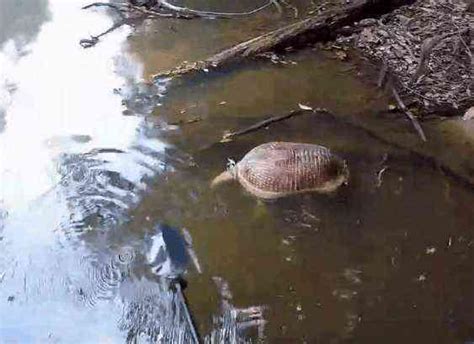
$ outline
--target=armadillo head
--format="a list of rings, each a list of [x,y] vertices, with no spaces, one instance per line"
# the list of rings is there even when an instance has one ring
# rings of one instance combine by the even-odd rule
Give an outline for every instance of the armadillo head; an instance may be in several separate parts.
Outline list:
[[[228,159],[227,168],[226,170],[216,177],[215,177],[211,183],[211,187],[213,188],[223,183],[230,181],[235,180],[238,178],[237,171],[237,164],[234,160],[230,159]]]

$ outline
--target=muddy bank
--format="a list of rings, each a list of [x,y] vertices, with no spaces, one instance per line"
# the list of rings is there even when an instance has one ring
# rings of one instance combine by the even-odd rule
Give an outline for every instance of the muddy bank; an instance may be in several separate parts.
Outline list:
[[[453,114],[461,115],[474,104],[472,95],[473,79],[472,29],[473,17],[472,12],[463,0],[455,0],[447,2],[435,1],[401,1],[379,2],[361,0],[345,5],[328,2],[302,13],[302,19],[277,29],[236,44],[209,57],[198,59],[193,62],[185,61],[167,70],[162,70],[152,75],[152,80],[164,77],[188,76],[195,73],[209,73],[245,59],[260,57],[269,58],[275,61],[275,53],[286,53],[295,49],[301,49],[311,44],[335,39],[337,43],[354,48],[377,65],[379,87],[387,83],[399,107],[412,122],[423,141],[427,141],[425,135],[416,117],[436,112],[444,115]],[[297,18],[299,14],[298,8],[293,6]],[[342,60],[347,54],[339,53]],[[161,9],[160,5],[151,9]]]
[[[420,115],[437,112],[444,114],[461,115],[474,104],[474,59],[473,55],[474,39],[474,15],[463,0],[454,0],[450,1],[418,1],[412,5],[402,7],[377,19],[367,19],[355,25],[360,32],[351,37],[338,39],[339,42],[351,42],[354,47],[377,64],[377,69],[381,70],[381,82],[384,77],[384,73],[395,78],[396,86],[407,103],[419,110]]]

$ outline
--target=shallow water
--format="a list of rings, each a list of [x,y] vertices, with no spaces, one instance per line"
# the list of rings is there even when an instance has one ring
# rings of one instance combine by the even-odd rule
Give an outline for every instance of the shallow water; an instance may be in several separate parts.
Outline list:
[[[408,152],[386,145],[344,120],[363,116],[377,117],[381,128],[394,119],[384,114],[387,99],[356,75],[352,63],[336,61],[330,53],[310,50],[288,56],[285,64],[258,61],[190,81],[161,81],[152,87],[142,83],[153,72],[170,67],[183,60],[199,58],[284,21],[294,20],[288,12],[281,18],[273,10],[243,21],[166,21],[142,23],[135,32],[127,25],[102,38],[96,47],[83,50],[77,42],[112,25],[112,18],[103,11],[80,11],[86,1],[2,1],[0,9],[0,247],[0,342],[104,342],[191,341],[190,329],[179,299],[163,275],[183,269],[158,259],[164,246],[180,240],[155,226],[160,222],[189,231],[198,263],[187,265],[185,294],[199,334],[209,341],[228,330],[228,338],[269,342],[416,342],[462,343],[474,340],[473,229],[472,191]],[[228,158],[239,159],[255,145],[274,140],[297,141],[324,144],[348,161],[351,172],[351,184],[333,196],[301,195],[262,204],[233,183],[211,191],[209,181],[224,169]],[[305,114],[226,143],[218,143],[226,131],[243,128],[271,115],[286,113],[299,103],[331,109],[337,116]],[[247,1],[234,8],[230,4],[217,10],[250,9],[255,2]],[[202,1],[189,3],[215,10],[218,2]],[[265,324],[256,315],[258,307],[262,305]],[[400,122],[400,131],[409,130],[406,122]],[[235,318],[237,308],[245,309]]]

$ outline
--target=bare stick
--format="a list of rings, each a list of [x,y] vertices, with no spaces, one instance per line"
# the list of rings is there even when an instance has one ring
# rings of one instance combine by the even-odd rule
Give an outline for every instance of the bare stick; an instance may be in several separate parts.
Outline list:
[[[454,32],[444,34],[433,37],[424,41],[421,48],[421,54],[417,69],[413,76],[412,80],[416,80],[424,74],[426,62],[428,59],[433,49],[443,41],[448,38],[458,35],[462,35],[468,31],[466,28],[465,30]]]
[[[125,24],[126,24],[126,20],[122,20],[111,27],[105,31],[96,36],[91,36],[91,38],[89,39],[81,39],[78,43],[84,48],[90,48],[94,46],[99,42],[99,38],[117,29]]]
[[[175,18],[188,19],[192,19],[192,17],[180,14],[167,13],[163,13],[152,9],[148,9],[130,4],[125,5],[130,9],[141,13],[151,17],[156,17]]]
[[[83,6],[82,9],[88,9],[92,7],[106,7],[110,8],[114,10],[119,14],[122,19],[125,19],[125,15],[123,13],[124,10],[122,6],[120,5],[116,5],[108,3],[98,2]]]
[[[114,9],[118,11],[122,11],[121,10],[119,6],[120,5],[116,5],[109,3],[100,2],[96,2],[82,7],[83,10],[88,9],[92,7],[108,7]]]
[[[400,108],[410,120],[411,121],[413,126],[419,135],[422,140],[422,141],[426,142],[427,140],[424,132],[420,124],[416,118],[406,107],[395,88],[392,84],[390,86],[392,93]]]
[[[299,14],[298,8],[290,3],[289,1],[285,0],[280,0],[285,6],[294,12],[294,18],[298,18]]]
[[[383,180],[383,176],[384,172],[388,169],[388,166],[384,166],[377,172],[377,176],[376,187],[379,188],[382,186]]]
[[[387,74],[388,70],[388,66],[386,62],[387,61],[384,61],[381,69],[380,72],[377,83],[377,87],[380,88],[383,86],[385,78]]]
[[[237,131],[224,134],[221,142],[226,142],[230,140],[235,137],[244,135],[253,132],[277,122],[283,121],[293,117],[301,115],[309,112],[313,113],[322,112],[328,112],[324,109],[316,109],[314,110],[294,110],[287,114],[279,116],[274,116],[259,122],[248,127]]]
[[[225,18],[243,16],[248,16],[256,13],[263,10],[272,5],[274,5],[274,0],[270,0],[265,4],[253,10],[246,12],[238,12],[234,13],[230,12],[224,12],[204,11],[192,9],[185,7],[178,6],[170,3],[166,0],[159,0],[158,6],[162,8],[170,11],[176,13],[184,15],[205,18]]]

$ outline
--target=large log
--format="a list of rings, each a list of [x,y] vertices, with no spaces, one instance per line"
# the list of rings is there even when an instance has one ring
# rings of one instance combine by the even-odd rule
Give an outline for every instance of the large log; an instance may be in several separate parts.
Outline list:
[[[245,58],[252,57],[273,50],[279,50],[289,47],[299,47],[304,46],[310,43],[327,40],[334,38],[335,32],[346,25],[350,25],[365,18],[377,16],[388,12],[397,7],[415,2],[415,0],[353,0],[352,4],[344,6],[335,10],[330,10],[278,29],[254,38],[236,45],[204,60],[191,63],[185,63],[170,70],[158,73],[152,76],[153,79],[164,77],[172,77],[200,71],[204,72],[208,72],[221,66]]]

